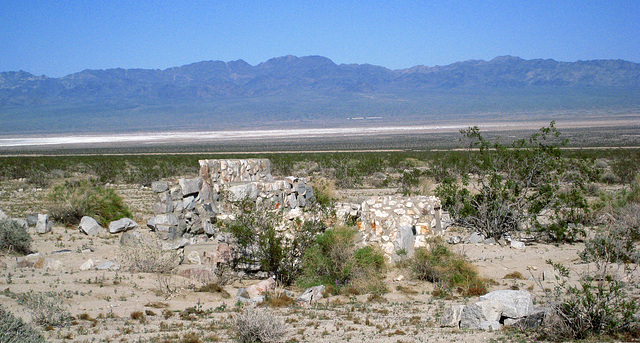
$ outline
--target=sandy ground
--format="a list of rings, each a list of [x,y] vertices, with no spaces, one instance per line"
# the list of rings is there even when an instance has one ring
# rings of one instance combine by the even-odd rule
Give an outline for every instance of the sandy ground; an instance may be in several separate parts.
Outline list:
[[[46,337],[53,342],[137,342],[141,339],[156,342],[188,342],[191,332],[204,341],[233,341],[233,320],[241,310],[235,303],[236,289],[258,281],[247,280],[226,285],[225,289],[232,297],[226,298],[219,293],[195,292],[203,280],[184,278],[176,275],[163,279],[155,274],[129,272],[125,270],[79,270],[82,264],[91,258],[97,264],[107,261],[119,262],[122,251],[119,244],[120,234],[105,233],[95,237],[88,237],[74,228],[54,226],[52,232],[41,235],[33,234],[33,249],[51,263],[49,268],[18,267],[16,256],[6,255],[0,257],[6,268],[0,269],[0,304],[30,322],[31,317],[27,309],[17,304],[13,295],[30,291],[59,293],[64,296],[61,303],[76,318],[68,327],[43,329]],[[494,332],[479,332],[437,327],[437,321],[448,304],[470,302],[476,298],[445,300],[431,296],[434,285],[413,280],[406,269],[390,268],[386,280],[390,292],[377,299],[369,295],[333,296],[322,300],[310,309],[294,306],[267,308],[270,313],[283,319],[287,328],[287,338],[293,342],[468,342],[531,341],[521,334],[513,331]],[[590,266],[580,263],[577,253],[584,248],[582,244],[562,245],[531,244],[524,251],[496,245],[474,244],[451,245],[453,250],[465,255],[477,266],[481,275],[496,281],[491,290],[515,288],[531,290],[537,304],[544,304],[543,293],[531,277],[540,279],[544,288],[553,288],[553,270],[544,262],[549,259],[562,263],[579,272]],[[44,205],[42,191],[18,191],[15,184],[3,184],[4,193],[0,194],[0,207],[10,216],[21,216],[27,213],[41,211]],[[113,186],[134,209],[134,217],[140,223],[151,214],[150,190],[131,185]],[[505,275],[516,271],[525,276],[524,280],[503,279]],[[163,280],[176,290],[171,295],[160,291]],[[207,266],[182,265],[179,269],[202,268]],[[288,289],[298,295],[304,290],[293,287]],[[153,235],[147,229],[141,228],[142,234]],[[135,312],[143,312],[145,316],[137,317]],[[463,234],[449,231],[448,235]],[[185,313],[189,308],[193,314]]]

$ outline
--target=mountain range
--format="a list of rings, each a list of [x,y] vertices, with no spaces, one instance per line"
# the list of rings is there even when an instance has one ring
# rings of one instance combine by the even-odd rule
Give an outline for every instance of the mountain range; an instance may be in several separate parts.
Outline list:
[[[40,77],[24,71],[0,73],[0,134],[72,132],[106,132],[195,129],[322,126],[351,125],[356,118],[377,122],[408,124],[453,121],[463,118],[471,120],[536,117],[550,117],[564,115],[580,116],[640,109],[640,64],[621,60],[598,60],[571,62],[538,59],[528,60],[510,56],[497,57],[490,61],[472,60],[434,67],[420,66],[396,70],[368,64],[336,64],[328,58],[319,56],[296,57],[284,55],[253,66],[242,60],[229,62],[206,61],[165,69],[128,69],[86,70],[58,78]]]

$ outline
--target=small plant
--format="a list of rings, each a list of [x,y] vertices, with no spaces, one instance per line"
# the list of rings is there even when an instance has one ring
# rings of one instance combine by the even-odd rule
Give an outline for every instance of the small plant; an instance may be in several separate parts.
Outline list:
[[[68,325],[71,319],[71,316],[67,310],[60,305],[62,302],[62,298],[60,294],[46,293],[39,293],[29,292],[25,293],[19,294],[17,298],[18,303],[28,308],[32,315],[35,323],[45,326],[60,327]]]
[[[124,268],[132,272],[153,273],[160,273],[169,274],[173,272],[179,263],[179,257],[175,251],[171,251],[163,250],[159,242],[152,242],[139,245],[135,247],[121,247],[119,259]]]
[[[502,278],[504,279],[523,280],[525,279],[523,275],[518,271],[514,271],[514,272],[508,273]]]
[[[15,343],[44,343],[45,341],[43,337],[39,332],[29,325],[25,323],[19,318],[14,316],[8,311],[7,311],[2,307],[0,307],[0,342]]]
[[[0,251],[3,252],[20,254],[22,255],[30,253],[31,236],[23,226],[12,220],[0,220]]]
[[[486,281],[480,278],[474,266],[469,263],[464,257],[449,250],[441,239],[434,239],[430,241],[430,249],[422,247],[415,250],[415,253],[412,266],[412,272],[417,279],[424,280],[435,283],[442,289],[438,290],[438,295],[450,293],[450,290],[460,287],[463,294],[476,295],[486,293],[485,285]]]
[[[241,343],[253,343],[257,342],[268,343],[285,342],[287,332],[284,322],[265,310],[248,308],[235,317],[234,328],[237,335],[237,340]]]

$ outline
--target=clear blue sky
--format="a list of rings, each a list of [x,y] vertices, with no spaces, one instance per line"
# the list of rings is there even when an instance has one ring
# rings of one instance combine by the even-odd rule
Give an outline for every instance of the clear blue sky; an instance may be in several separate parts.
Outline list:
[[[93,1],[0,0],[0,71],[24,70],[39,75],[58,77],[86,69],[127,68],[166,68],[206,60],[244,60],[254,65],[273,57],[288,55],[323,55],[338,63],[369,63],[395,69],[421,65],[443,65],[470,59],[491,59],[500,55],[515,55],[526,59],[550,58],[562,61],[597,59],[622,59],[640,63],[640,1],[595,0],[435,1],[331,1],[256,1],[188,0],[154,1],[97,0]]]

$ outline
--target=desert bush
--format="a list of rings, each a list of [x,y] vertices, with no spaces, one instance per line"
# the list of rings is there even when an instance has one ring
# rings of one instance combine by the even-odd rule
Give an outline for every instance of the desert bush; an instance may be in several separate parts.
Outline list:
[[[35,323],[45,326],[61,327],[66,326],[71,322],[71,316],[67,309],[62,306],[62,295],[55,293],[36,293],[30,290],[30,292],[19,294],[17,298],[18,303],[26,307],[31,313]]]
[[[303,287],[309,287],[323,284],[331,287],[337,291],[344,287],[351,287],[356,289],[359,293],[368,292],[383,293],[387,291],[381,281],[385,265],[384,255],[379,251],[369,246],[360,248],[355,247],[357,230],[349,227],[337,227],[329,230],[316,237],[315,241],[305,252],[302,262],[302,274],[297,282]]]
[[[479,277],[476,268],[467,261],[463,256],[453,252],[449,249],[441,239],[433,239],[429,241],[429,248],[423,247],[416,249],[411,264],[412,273],[415,278],[438,284],[445,291],[450,291],[454,289],[461,288],[463,294],[473,290],[476,294],[480,288],[486,292],[485,281]]]
[[[331,179],[323,178],[315,178],[312,184],[316,201],[322,206],[327,207],[331,207],[335,199],[335,180]]]
[[[178,266],[180,260],[177,252],[173,250],[164,250],[159,242],[143,242],[135,247],[128,247],[124,246],[120,247],[118,258],[124,269],[133,272],[150,273],[171,274]]]
[[[261,309],[246,308],[243,312],[236,316],[234,323],[234,329],[237,335],[237,341],[243,343],[256,343],[258,342],[267,343],[285,342],[287,333],[285,323],[273,314]]]
[[[603,183],[612,184],[616,184],[621,182],[621,179],[615,174],[611,172],[606,172],[601,176],[600,181],[602,181]]]
[[[0,221],[0,251],[5,252],[21,254],[26,254],[30,253],[31,237],[25,228],[14,221],[9,219]]]
[[[585,242],[585,248],[580,254],[581,258],[588,262],[603,260],[607,262],[616,263],[640,263],[640,252],[637,247],[637,242],[640,241],[640,204],[636,203],[629,203],[626,206],[612,210],[613,213],[607,213],[603,216],[608,219],[603,223],[604,228],[593,238]]]
[[[90,216],[97,220],[101,225],[106,226],[112,221],[131,216],[130,212],[120,196],[111,189],[106,189],[98,185],[95,181],[86,180],[70,181],[54,186],[49,193],[49,197],[52,204],[49,208],[49,212],[53,220],[72,225],[78,224],[83,216]]]
[[[324,230],[324,224],[319,221],[294,222],[295,227],[290,227],[293,236],[286,237],[275,228],[281,226],[283,222],[280,212],[270,212],[263,210],[258,210],[253,202],[243,202],[237,207],[241,210],[236,216],[236,220],[228,226],[227,230],[231,232],[237,243],[237,249],[234,250],[233,263],[234,268],[238,268],[253,264],[259,264],[261,269],[276,277],[278,281],[285,285],[291,284],[301,272],[302,264],[302,257],[307,248],[311,245],[315,236]]]
[[[561,193],[561,182],[567,182],[563,174],[568,173],[575,173],[586,167],[582,164],[577,168],[567,170],[567,162],[561,157],[559,147],[567,143],[559,141],[559,133],[552,122],[549,127],[545,127],[527,139],[516,140],[508,147],[498,142],[492,143],[484,138],[476,126],[460,132],[469,141],[467,162],[459,166],[459,176],[461,183],[452,177],[446,179],[436,188],[436,193],[442,200],[444,207],[449,209],[454,219],[461,225],[474,228],[482,232],[485,236],[496,237],[508,232],[524,229],[536,229],[549,234],[557,241],[574,239],[572,230],[568,229],[575,215],[589,210],[583,195],[584,186],[580,177],[572,177],[569,186],[565,186],[566,190]],[[542,213],[551,214],[551,224],[543,224],[537,220]]]
[[[545,319],[542,331],[543,338],[561,341],[568,339],[584,339],[606,335],[614,337],[639,336],[637,317],[640,313],[640,306],[635,298],[629,296],[631,291],[638,286],[633,283],[624,283],[622,279],[633,275],[633,270],[630,270],[628,265],[612,264],[605,260],[601,259],[596,262],[596,269],[579,275],[579,282],[575,284],[569,282],[570,270],[563,265],[547,261],[556,270],[556,285],[552,291],[547,291],[548,306],[552,309],[551,314]]]
[[[11,313],[0,306],[0,342],[9,343],[44,343],[45,341],[43,337],[39,332],[29,325],[25,323],[19,318],[12,315]]]

